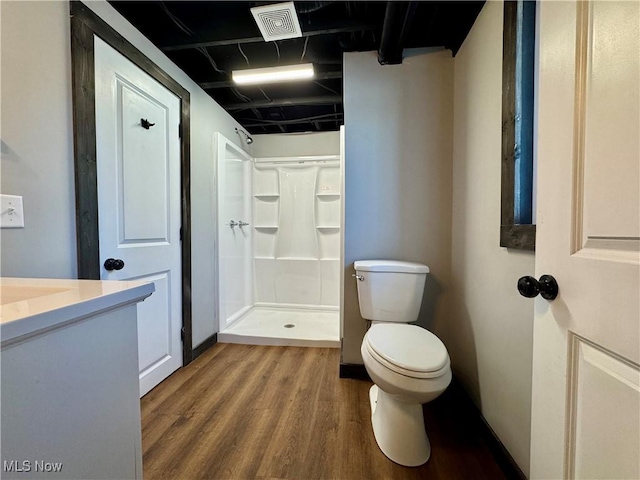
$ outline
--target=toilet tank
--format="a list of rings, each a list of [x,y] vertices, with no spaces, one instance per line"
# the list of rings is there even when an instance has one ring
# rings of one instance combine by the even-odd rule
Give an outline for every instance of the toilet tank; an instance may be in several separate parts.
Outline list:
[[[354,262],[354,267],[358,276],[357,283],[360,311],[363,318],[374,321],[405,323],[417,320],[422,300],[426,276],[429,271],[429,267],[420,263],[386,260],[363,260]]]

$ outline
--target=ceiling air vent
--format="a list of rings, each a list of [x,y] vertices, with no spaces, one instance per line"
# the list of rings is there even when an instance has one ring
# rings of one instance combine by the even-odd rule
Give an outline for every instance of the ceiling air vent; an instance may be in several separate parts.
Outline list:
[[[281,3],[251,8],[252,13],[263,37],[267,41],[271,41],[301,37],[302,35],[294,4],[293,2]]]

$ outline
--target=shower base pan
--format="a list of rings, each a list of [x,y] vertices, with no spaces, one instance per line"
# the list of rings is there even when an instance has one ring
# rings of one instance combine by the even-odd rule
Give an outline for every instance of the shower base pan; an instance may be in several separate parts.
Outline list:
[[[218,334],[218,342],[223,343],[231,343],[255,345],[324,347],[340,348],[339,333],[339,311],[264,307],[255,307],[224,331]]]

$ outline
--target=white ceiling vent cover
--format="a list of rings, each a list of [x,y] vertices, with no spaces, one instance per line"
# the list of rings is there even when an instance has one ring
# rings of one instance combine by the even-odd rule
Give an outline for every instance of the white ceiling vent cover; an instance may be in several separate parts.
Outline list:
[[[271,41],[302,37],[302,33],[295,8],[294,2],[281,3],[251,8],[252,13],[263,37],[267,41]]]

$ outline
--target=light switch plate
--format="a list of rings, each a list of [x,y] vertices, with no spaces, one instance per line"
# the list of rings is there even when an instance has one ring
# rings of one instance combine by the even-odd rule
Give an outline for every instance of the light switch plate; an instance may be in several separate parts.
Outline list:
[[[23,197],[21,196],[8,195],[0,194],[0,228],[23,228],[24,226]]]

